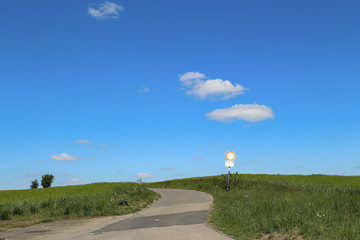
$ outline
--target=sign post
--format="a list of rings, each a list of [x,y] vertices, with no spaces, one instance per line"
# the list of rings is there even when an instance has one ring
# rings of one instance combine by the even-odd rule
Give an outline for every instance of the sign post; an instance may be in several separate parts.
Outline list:
[[[229,187],[230,175],[230,168],[233,167],[234,167],[234,161],[236,157],[235,153],[232,151],[228,151],[225,156],[227,160],[226,162],[225,160],[225,167],[228,167],[228,176],[227,187],[227,191],[229,191]]]

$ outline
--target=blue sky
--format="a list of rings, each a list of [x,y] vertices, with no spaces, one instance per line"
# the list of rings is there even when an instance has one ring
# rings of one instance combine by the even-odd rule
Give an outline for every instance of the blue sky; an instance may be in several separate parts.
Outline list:
[[[233,150],[237,155],[233,170],[241,173],[296,174],[333,174],[360,175],[360,28],[359,1],[197,1],[93,0],[31,1],[5,0],[1,2],[0,29],[0,153],[0,189],[21,189],[29,187],[30,181],[46,173],[55,174],[55,185],[81,184],[104,181],[135,181],[141,176],[146,182],[178,178],[213,175],[226,172],[224,165],[226,151]]]

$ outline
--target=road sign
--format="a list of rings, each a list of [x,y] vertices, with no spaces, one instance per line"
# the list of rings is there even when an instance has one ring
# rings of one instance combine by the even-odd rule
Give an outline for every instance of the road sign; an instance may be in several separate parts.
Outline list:
[[[226,152],[225,156],[227,160],[225,162],[225,167],[234,167],[234,161],[236,157],[235,153],[233,151],[229,151],[227,152]]]
[[[225,161],[225,167],[234,167],[234,161]]]
[[[229,151],[227,152],[226,152],[225,156],[227,160],[225,162],[225,167],[228,167],[228,176],[227,187],[227,191],[229,191],[230,175],[230,168],[233,167],[234,167],[234,161],[236,157],[235,153],[233,151]]]
[[[225,156],[227,157],[225,158],[229,161],[234,161],[236,157],[235,153],[232,151],[228,151]]]

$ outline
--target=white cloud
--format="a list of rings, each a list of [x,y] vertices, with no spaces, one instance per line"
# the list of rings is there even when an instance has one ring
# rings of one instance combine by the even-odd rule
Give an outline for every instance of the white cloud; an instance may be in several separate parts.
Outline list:
[[[135,176],[138,178],[152,178],[155,176],[153,174],[149,173],[139,173]]]
[[[100,20],[106,19],[110,18],[115,19],[119,17],[119,12],[123,11],[124,9],[123,7],[112,2],[106,1],[105,2],[100,4],[98,9],[88,7],[88,13],[92,16]]]
[[[197,80],[206,78],[206,77],[203,73],[197,72],[188,72],[181,75],[179,75],[180,79],[180,80],[185,86],[189,86],[192,85],[193,80]]]
[[[253,104],[238,104],[233,106],[229,108],[221,109],[217,109],[211,112],[206,114],[206,116],[210,118],[211,120],[215,120],[223,122],[234,120],[234,119],[245,120],[249,122],[261,121],[270,118],[274,118],[274,116],[273,112],[271,108],[264,105],[259,105],[255,103]]]
[[[82,180],[78,178],[74,178],[74,179],[68,181],[67,184],[71,184],[82,183],[83,181]]]
[[[78,157],[69,155],[65,153],[60,153],[62,154],[52,155],[51,158],[52,160],[67,161],[73,161],[79,159]]]
[[[76,143],[92,143],[96,141],[84,140],[77,140]]]
[[[105,144],[98,144],[99,147],[105,148],[109,147]]]
[[[150,91],[150,88],[146,87],[142,87],[142,88],[136,91],[139,93],[145,93]]]
[[[205,74],[197,72],[188,72],[180,76],[180,81],[187,89],[186,93],[189,95],[193,95],[201,99],[209,98],[215,100],[219,97],[223,100],[234,97],[237,95],[243,94],[246,89],[239,84],[233,84],[228,80],[223,80],[218,78],[214,79],[202,80],[206,78]]]
[[[176,171],[176,168],[162,168],[159,170],[164,171]]]

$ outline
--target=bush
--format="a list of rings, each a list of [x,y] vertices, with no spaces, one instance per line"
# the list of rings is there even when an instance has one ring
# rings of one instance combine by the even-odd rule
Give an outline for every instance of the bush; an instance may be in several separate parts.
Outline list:
[[[14,208],[12,213],[14,214],[12,215],[22,215],[23,213],[22,209],[18,206]]]
[[[31,215],[32,214],[34,214],[38,212],[38,210],[36,206],[31,205],[30,208]]]
[[[50,174],[46,174],[42,176],[42,178],[41,185],[44,187],[42,188],[47,188],[51,187],[51,185],[54,179],[54,176]]]
[[[228,175],[226,174],[222,174],[222,188],[228,191],[229,190],[233,188],[239,188],[241,183],[240,174],[239,175],[237,171],[235,174],[230,174],[229,183],[228,182]]]
[[[10,211],[6,210],[2,210],[0,213],[0,220],[10,220]]]
[[[31,182],[30,188],[33,189],[37,189],[39,185],[38,181],[37,180],[36,178],[35,180]]]

